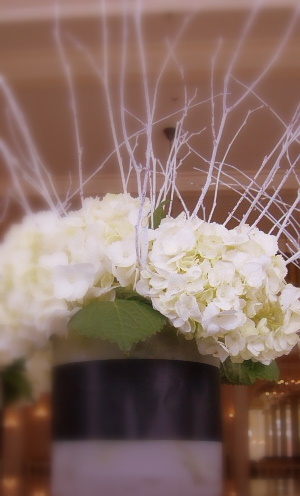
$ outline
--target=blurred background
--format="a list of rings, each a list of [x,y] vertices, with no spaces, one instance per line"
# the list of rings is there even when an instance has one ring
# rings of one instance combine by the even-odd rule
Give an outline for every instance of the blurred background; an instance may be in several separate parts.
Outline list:
[[[0,0],[0,72],[12,90],[26,118],[27,124],[59,194],[63,196],[68,187],[76,189],[76,150],[70,101],[70,94],[54,34],[58,18],[66,59],[74,79],[83,152],[84,175],[88,176],[113,149],[106,105],[88,54],[96,58],[103,57],[101,35],[101,6],[98,1],[61,0],[57,11],[52,0]],[[295,348],[290,355],[279,360],[281,376],[277,384],[260,381],[253,386],[222,386],[222,402],[224,448],[224,495],[229,496],[300,496],[300,367],[299,350]],[[169,157],[169,143],[163,129],[176,126],[176,112],[183,106],[184,96],[181,69],[188,91],[192,94],[196,88],[202,100],[210,97],[211,60],[221,39],[222,43],[215,67],[215,87],[220,87],[244,25],[255,2],[248,0],[181,0],[143,0],[143,32],[147,62],[147,76],[150,87],[155,83],[167,37],[174,38],[187,14],[192,14],[176,48],[176,59],[167,68],[160,82],[156,118],[159,122],[153,130],[153,139],[162,159]],[[20,403],[3,410],[2,421],[1,452],[3,468],[1,490],[4,496],[48,496],[50,492],[51,454],[51,392],[42,395],[34,404]],[[235,76],[248,85],[263,72],[287,30],[298,4],[297,0],[266,0],[259,11],[235,64]],[[300,32],[298,19],[294,23],[287,41],[271,67],[257,86],[256,91],[267,105],[273,108],[285,122],[289,122],[299,101],[300,75]],[[282,128],[272,114],[263,110],[240,135],[228,158],[229,162],[237,167],[237,172],[253,176],[266,153],[277,143]],[[113,107],[118,103],[122,10],[122,2],[118,0],[106,1],[109,49],[110,87]],[[136,52],[135,39],[129,28],[126,76],[126,102],[131,113],[138,117],[144,110],[140,65]],[[85,186],[85,196],[98,195],[121,190],[115,159],[111,158],[99,175]],[[180,190],[188,205],[195,202],[200,182],[192,161],[187,160],[180,174]],[[6,95],[0,93],[0,137],[14,147],[22,146],[17,129],[13,129]],[[204,105],[189,114],[186,126],[196,132],[210,122],[210,105]],[[0,225],[1,237],[11,224],[21,218],[22,210],[16,199],[5,204],[5,218]],[[222,221],[222,214],[227,213],[238,200],[234,193],[225,188],[221,191],[215,220]],[[28,185],[26,194],[32,207],[37,210],[45,207],[42,198]],[[0,164],[0,199],[5,200],[9,179],[4,164]],[[291,203],[298,185],[292,180],[286,183],[282,198]],[[197,147],[204,154],[209,154],[209,144],[203,135],[195,137]],[[300,286],[300,271],[292,265],[289,269],[289,281]],[[129,132],[135,132],[137,118],[129,122]],[[134,10],[134,2],[128,1],[128,8]],[[78,203],[74,195],[72,206]],[[246,105],[253,106],[251,99]]]

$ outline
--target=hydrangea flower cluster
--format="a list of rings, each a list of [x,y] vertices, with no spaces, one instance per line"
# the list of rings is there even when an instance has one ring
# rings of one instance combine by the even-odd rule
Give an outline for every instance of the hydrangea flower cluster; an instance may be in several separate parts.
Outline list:
[[[153,307],[166,316],[175,328],[188,338],[195,338],[200,353],[214,355],[224,361],[229,355],[234,363],[250,359],[268,364],[277,357],[289,353],[299,339],[296,333],[300,328],[300,289],[285,283],[286,267],[282,255],[276,255],[278,248],[275,236],[268,235],[255,228],[246,225],[229,230],[222,225],[205,222],[198,218],[188,219],[183,212],[179,217],[163,219],[159,227],[154,231],[152,244],[149,250],[147,267],[142,271],[137,287],[139,293],[151,299]]]
[[[25,356],[34,349],[43,347],[46,341],[54,330],[58,333],[65,332],[68,319],[68,311],[67,304],[62,300],[56,298],[51,283],[51,269],[50,258],[53,262],[61,241],[57,236],[59,228],[59,219],[57,215],[50,212],[44,212],[34,215],[25,217],[22,223],[11,228],[0,248],[0,365],[7,365],[15,359]]]
[[[85,200],[81,210],[70,212],[64,218],[53,212],[43,212],[25,217],[22,223],[11,228],[0,248],[0,364],[5,365],[18,358],[27,355],[33,349],[41,348],[52,334],[62,335],[66,333],[68,321],[73,314],[93,299],[114,300],[116,286],[133,287],[137,274],[137,265],[135,245],[136,234],[135,229],[140,211],[140,202],[129,195],[112,195],[108,194],[102,200],[90,198]],[[149,211],[146,201],[144,209],[146,217]]]
[[[174,333],[180,332],[188,339],[196,339],[200,353],[214,355],[224,361],[229,355],[232,361],[239,362],[250,359],[267,364],[280,355],[288,353],[298,341],[297,331],[300,327],[300,289],[285,283],[286,268],[283,258],[277,254],[277,238],[245,225],[229,230],[222,225],[205,222],[197,217],[187,219],[184,213],[176,218],[164,218],[157,229],[146,228],[151,205],[147,199],[141,209],[140,201],[127,194],[114,195],[108,194],[102,200],[89,198],[84,200],[82,208],[61,218],[57,213],[47,212],[27,216],[21,224],[12,227],[0,247],[0,365],[4,365],[37,349],[42,348],[52,334],[65,335],[69,320],[76,312],[95,300],[114,301],[117,287],[134,290],[151,301],[152,306],[168,319],[174,328]],[[141,223],[149,239],[142,236],[138,239],[146,250],[146,258],[137,259],[137,227]],[[142,271],[139,261],[145,261]]]

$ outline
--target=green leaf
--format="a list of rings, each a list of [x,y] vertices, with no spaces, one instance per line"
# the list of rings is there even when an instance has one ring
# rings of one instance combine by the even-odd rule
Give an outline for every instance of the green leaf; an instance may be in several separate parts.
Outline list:
[[[116,288],[116,299],[133,300],[140,301],[147,304],[151,306],[151,301],[146,299],[135,291],[127,289],[123,287],[120,287]]]
[[[264,380],[277,381],[279,376],[279,370],[277,365],[274,360],[270,365],[265,365],[259,362],[254,362],[251,360],[244,361],[243,363],[233,363],[230,358],[227,358],[223,364],[221,364],[221,380],[223,383],[241,385],[252,385],[258,379]]]
[[[275,360],[268,365],[264,365],[260,363],[256,363],[252,362],[255,367],[256,378],[261,380],[278,381],[280,372],[277,364]]]
[[[166,318],[147,304],[140,301],[125,299],[111,301],[94,301],[75,314],[71,319],[68,326],[86,337],[95,337],[111,341],[117,344],[122,351],[128,352],[133,344],[137,343],[158,332],[163,328]]]
[[[24,364],[23,360],[19,360],[4,368],[1,372],[1,377],[3,392],[3,399],[4,405],[9,405],[13,403],[22,398],[31,399],[31,390],[30,385],[25,373]]]
[[[171,201],[169,200],[164,200],[166,201],[161,202],[155,210],[154,209],[153,216],[153,228],[156,229],[157,229],[160,224],[162,219],[166,217],[165,204]]]

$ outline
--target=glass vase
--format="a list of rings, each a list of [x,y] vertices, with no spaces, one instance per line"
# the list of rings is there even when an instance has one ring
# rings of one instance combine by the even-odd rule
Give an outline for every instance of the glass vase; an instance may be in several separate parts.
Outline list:
[[[129,355],[122,353],[116,345],[96,339],[89,339],[74,335],[55,341],[55,365],[53,373],[53,441],[52,496],[100,496],[183,496],[221,496],[222,467],[219,364],[217,360],[199,355],[194,341],[188,341],[174,332],[161,333],[133,347]]]

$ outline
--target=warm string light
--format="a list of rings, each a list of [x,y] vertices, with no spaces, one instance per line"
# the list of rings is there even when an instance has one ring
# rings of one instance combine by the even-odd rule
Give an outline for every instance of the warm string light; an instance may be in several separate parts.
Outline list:
[[[280,390],[279,391],[277,390],[267,391],[263,394],[268,397],[271,395],[275,396],[280,395],[282,395],[286,393],[288,389],[284,386],[290,386],[288,387],[292,388],[295,386],[299,386],[300,384],[300,379],[290,379],[286,380],[280,379],[282,380],[277,381],[277,385],[283,387],[284,391]]]
[[[287,380],[280,380],[276,383],[279,385],[287,385],[291,384],[296,385],[300,385],[300,379],[289,379]]]

